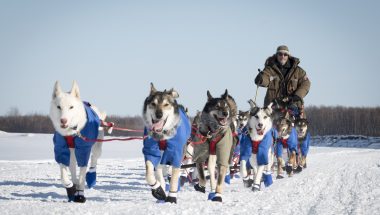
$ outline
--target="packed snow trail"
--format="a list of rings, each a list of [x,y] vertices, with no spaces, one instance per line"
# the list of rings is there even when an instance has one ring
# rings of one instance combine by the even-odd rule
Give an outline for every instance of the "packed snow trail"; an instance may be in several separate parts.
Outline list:
[[[187,184],[179,191],[178,204],[158,204],[151,195],[149,186],[146,186],[144,164],[141,154],[133,155],[127,153],[131,150],[137,151],[141,149],[141,144],[137,141],[124,145],[125,159],[112,159],[106,158],[100,159],[98,169],[98,182],[94,189],[84,191],[88,200],[85,204],[67,203],[65,190],[61,184],[58,165],[52,160],[24,160],[19,156],[34,148],[14,149],[13,160],[0,160],[0,208],[1,214],[93,214],[380,214],[380,150],[372,149],[339,148],[325,147],[312,147],[308,161],[308,168],[292,177],[274,181],[272,186],[268,188],[262,188],[261,192],[253,193],[249,188],[244,188],[241,179],[233,179],[231,184],[226,186],[223,196],[223,203],[218,203],[207,201],[207,194],[196,192],[191,185]],[[18,142],[24,138],[15,137],[14,141]],[[0,137],[0,145],[6,144]],[[17,150],[26,150],[19,154]],[[52,147],[51,142],[47,146]]]

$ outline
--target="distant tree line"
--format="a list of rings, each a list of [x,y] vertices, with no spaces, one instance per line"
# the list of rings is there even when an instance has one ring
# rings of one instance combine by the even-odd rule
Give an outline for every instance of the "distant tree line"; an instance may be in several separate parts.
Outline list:
[[[312,135],[355,135],[376,136],[380,136],[380,107],[371,108],[365,107],[361,108],[353,107],[343,107],[339,106],[335,107],[315,106],[308,106],[305,111],[308,119],[310,123],[309,127]],[[39,114],[21,115],[16,108],[4,116],[0,116],[0,130],[7,132],[30,133],[54,133],[54,128],[48,116]],[[129,116],[125,117],[117,116],[109,116],[106,121],[110,122],[114,122],[117,127],[127,128],[139,130],[143,129],[143,119],[139,116]],[[137,132],[114,131],[111,135],[120,136],[130,136],[141,135],[141,133]]]
[[[369,108],[367,107],[344,107],[340,106],[334,107],[327,107],[323,106],[319,107],[315,106],[308,106],[305,111],[310,125],[310,130],[313,135],[355,135],[376,136],[380,136],[380,107]]]

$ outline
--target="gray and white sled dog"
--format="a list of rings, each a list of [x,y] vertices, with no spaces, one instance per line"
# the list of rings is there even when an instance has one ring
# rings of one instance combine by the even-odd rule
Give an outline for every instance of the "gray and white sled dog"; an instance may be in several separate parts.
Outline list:
[[[144,141],[143,152],[145,160],[146,170],[146,181],[151,187],[152,194],[157,200],[173,203],[177,203],[178,180],[179,179],[181,163],[183,159],[184,151],[191,132],[190,121],[183,106],[179,105],[176,99],[180,96],[174,89],[161,91],[157,91],[153,84],[151,83],[150,93],[145,100],[142,113],[145,126],[144,133],[145,138]],[[169,193],[167,196],[165,192],[165,182],[164,173],[167,172],[167,165],[171,166],[171,173]]]
[[[224,185],[224,181],[231,159],[234,146],[234,141],[233,134],[236,130],[235,128],[237,116],[237,107],[233,98],[229,95],[227,89],[224,94],[217,98],[214,98],[208,90],[207,93],[208,99],[201,114],[200,120],[196,134],[192,134],[192,141],[197,142],[204,140],[204,143],[194,145],[194,151],[193,160],[196,164],[199,179],[199,183],[194,186],[195,190],[205,193],[206,180],[204,170],[204,163],[208,161],[207,167],[209,172],[210,178],[211,191],[208,199],[213,201],[222,202],[222,194]],[[216,164],[217,168],[218,177],[216,180],[215,176]]]
[[[84,141],[83,136],[92,140],[103,138],[104,132],[100,125],[100,120],[105,120],[106,114],[88,103],[81,100],[78,84],[74,80],[70,93],[63,92],[58,81],[55,83],[50,106],[50,112],[49,116],[56,131],[53,138],[54,146],[55,160],[59,163],[61,175],[62,185],[66,188],[69,201],[80,202],[85,202],[86,198],[84,197],[85,179],[89,187],[94,186],[96,181],[96,170],[97,162],[102,150],[102,142]],[[77,177],[76,167],[78,163],[79,169],[79,176]],[[90,168],[86,175],[88,164],[90,159],[91,154]]]
[[[254,177],[252,190],[256,191],[260,190],[260,186],[263,174],[264,173],[266,177],[270,177],[271,182],[271,168],[273,164],[274,157],[273,146],[274,141],[277,135],[274,129],[272,129],[273,125],[272,120],[272,104],[270,104],[266,107],[263,108],[257,107],[255,103],[251,100],[249,100],[250,108],[250,115],[247,126],[248,126],[248,130],[249,138],[246,138],[251,144],[250,150],[252,150],[252,153],[249,159],[249,161],[253,169],[253,173]],[[241,174],[244,180],[248,176],[246,168],[246,161],[241,159]],[[241,143],[241,147],[244,147],[245,143]],[[264,183],[266,182],[264,178]]]
[[[277,168],[277,179],[281,179],[284,178],[283,171],[285,167],[288,176],[292,176],[297,166],[296,159],[297,149],[298,145],[297,132],[294,126],[294,117],[289,114],[287,111],[286,114],[282,114],[279,119],[275,123],[276,128],[278,132],[279,136],[276,146]],[[283,154],[286,153],[287,160],[285,160]]]
[[[298,151],[299,153],[297,157],[297,166],[298,164],[297,172],[301,172],[299,171],[307,167],[306,160],[308,153],[310,145],[310,134],[308,131],[309,123],[307,119],[305,118],[300,118],[295,120],[295,125],[298,137]]]

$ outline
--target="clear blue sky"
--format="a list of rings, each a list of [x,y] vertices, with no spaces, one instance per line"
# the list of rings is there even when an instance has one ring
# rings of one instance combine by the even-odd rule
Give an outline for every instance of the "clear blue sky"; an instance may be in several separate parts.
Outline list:
[[[158,89],[174,87],[180,94],[179,102],[187,106],[193,115],[197,109],[202,109],[207,97],[205,91],[210,90],[213,95],[220,95],[227,87],[241,109],[248,109],[247,100],[255,95],[254,79],[258,68],[262,68],[266,58],[274,53],[277,45],[287,44],[292,54],[302,60],[300,66],[306,70],[312,83],[311,91],[304,101],[310,105],[380,106],[379,82],[380,39],[379,16],[380,1],[326,1],[141,1],[42,1],[0,0],[0,115],[6,114],[12,107],[17,107],[22,114],[35,113],[48,114],[54,81],[59,80],[65,90],[69,90],[73,79],[78,81],[83,99],[90,101],[111,114],[124,115],[141,115],[143,102],[149,91],[149,83],[153,81]],[[258,103],[263,104],[265,89],[261,88],[259,92]]]

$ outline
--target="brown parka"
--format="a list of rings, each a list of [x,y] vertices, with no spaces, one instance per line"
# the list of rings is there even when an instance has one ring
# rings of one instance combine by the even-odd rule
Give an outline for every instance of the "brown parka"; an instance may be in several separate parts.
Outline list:
[[[288,96],[296,95],[303,99],[308,93],[311,85],[310,81],[307,76],[305,71],[299,66],[300,60],[295,57],[289,56],[289,62],[291,66],[285,78],[276,63],[276,55],[273,55],[266,60],[264,70],[257,75],[262,75],[262,82],[259,86],[263,87],[268,88],[267,91],[264,102],[264,106],[269,105],[274,99],[279,98],[281,99]],[[303,102],[298,102],[297,106],[301,106]]]

